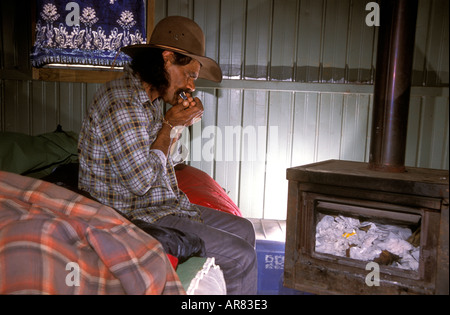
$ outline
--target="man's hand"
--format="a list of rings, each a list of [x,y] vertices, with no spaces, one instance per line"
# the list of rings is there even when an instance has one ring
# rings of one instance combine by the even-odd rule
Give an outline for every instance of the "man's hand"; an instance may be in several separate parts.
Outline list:
[[[167,112],[164,118],[168,123],[164,123],[157,137],[151,146],[151,149],[157,149],[162,151],[167,156],[172,145],[176,141],[178,137],[174,137],[173,129],[169,126],[178,127],[182,126],[185,127],[190,126],[199,120],[200,120],[203,114],[204,110],[202,103],[199,98],[193,98],[189,95],[187,100],[188,104],[184,107],[183,100],[179,101],[177,105],[171,107]]]
[[[190,93],[183,92],[182,94],[184,94],[186,98],[182,98],[180,93],[180,97],[178,99],[178,104],[182,104],[185,108],[191,107],[196,105],[196,103],[194,99]]]
[[[188,99],[184,100],[180,97],[178,104],[170,108],[167,112],[165,116],[165,120],[169,122],[173,126],[190,126],[200,119],[202,117],[204,110],[202,103],[198,97],[194,98],[188,93],[186,93]]]

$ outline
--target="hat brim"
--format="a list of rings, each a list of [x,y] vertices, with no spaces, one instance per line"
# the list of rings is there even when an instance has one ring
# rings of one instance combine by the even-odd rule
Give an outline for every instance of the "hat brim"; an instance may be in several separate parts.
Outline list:
[[[220,66],[212,59],[208,57],[196,55],[179,49],[167,46],[160,45],[154,44],[138,44],[122,47],[120,50],[132,58],[138,53],[147,50],[145,49],[156,48],[176,52],[181,54],[192,58],[196,60],[201,64],[201,68],[199,74],[199,78],[200,78],[220,83],[222,80],[222,72]]]

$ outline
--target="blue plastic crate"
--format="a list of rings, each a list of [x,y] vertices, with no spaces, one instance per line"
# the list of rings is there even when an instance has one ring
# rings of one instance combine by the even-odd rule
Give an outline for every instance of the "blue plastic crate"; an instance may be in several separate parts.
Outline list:
[[[256,240],[256,248],[258,264],[258,294],[265,295],[289,295],[304,294],[304,292],[299,291],[284,287],[283,286],[284,261],[285,253],[285,243],[283,242],[264,240]]]

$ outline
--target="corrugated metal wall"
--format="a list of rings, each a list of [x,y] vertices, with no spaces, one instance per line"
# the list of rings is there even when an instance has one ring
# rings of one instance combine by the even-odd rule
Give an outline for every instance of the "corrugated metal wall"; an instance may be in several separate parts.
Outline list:
[[[201,122],[189,129],[190,164],[200,168],[212,175],[225,189],[247,217],[284,219],[286,214],[287,184],[285,177],[285,168],[330,159],[368,161],[377,28],[365,25],[367,1],[356,0],[156,0],[155,22],[168,15],[183,15],[194,19],[204,30],[206,38],[206,54],[220,62],[226,79],[220,84],[198,81],[198,95],[204,103],[205,114]],[[1,130],[14,131],[35,134],[52,131],[59,122],[65,129],[78,131],[97,84],[31,81],[25,74],[28,70],[26,50],[30,45],[23,40],[30,38],[29,31],[13,20],[21,14],[15,5],[2,2],[1,25]],[[407,166],[449,169],[448,92],[448,0],[420,0],[415,44],[413,84],[409,117],[406,162]]]

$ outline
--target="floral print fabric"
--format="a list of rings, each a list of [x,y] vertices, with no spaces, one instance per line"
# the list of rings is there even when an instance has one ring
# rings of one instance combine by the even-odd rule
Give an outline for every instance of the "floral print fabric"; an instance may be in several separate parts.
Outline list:
[[[129,57],[119,51],[121,47],[131,45],[145,43],[146,33],[146,13],[145,0],[79,0],[75,1],[59,0],[36,0],[36,26],[35,41],[31,57],[32,65],[37,68],[49,63],[79,64],[107,66],[122,66],[129,61]]]

